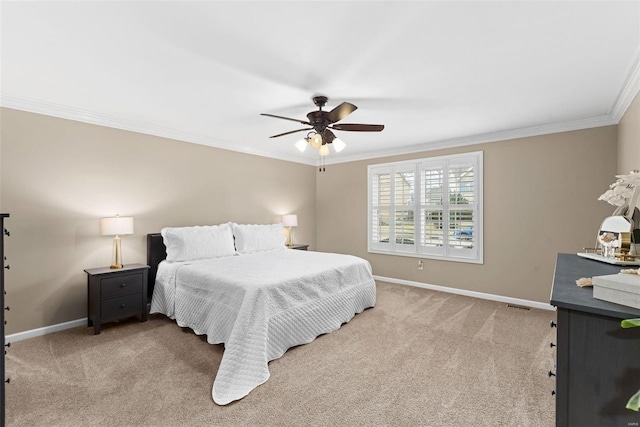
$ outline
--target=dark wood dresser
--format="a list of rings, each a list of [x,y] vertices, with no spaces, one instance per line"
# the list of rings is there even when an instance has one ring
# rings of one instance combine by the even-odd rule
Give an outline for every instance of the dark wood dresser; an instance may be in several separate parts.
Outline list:
[[[4,220],[9,217],[9,213],[0,213],[0,229],[2,234],[0,236],[0,258],[3,262],[3,267],[0,271],[0,331],[2,335],[2,342],[6,349],[11,343],[5,343],[5,325],[6,323],[4,311],[9,310],[9,306],[5,306],[5,295],[4,270],[9,269],[9,265],[5,265],[6,259],[4,252],[4,237],[11,235],[4,226]],[[5,360],[4,356],[5,352],[0,359],[0,370],[1,374],[0,389],[0,425],[5,426],[5,383],[9,383],[9,379],[5,379]]]
[[[619,324],[622,319],[640,317],[640,310],[625,306],[594,299],[592,288],[581,288],[576,285],[576,279],[618,273],[623,267],[608,264],[582,258],[574,254],[558,254],[550,303],[557,308],[556,399],[556,426],[569,427],[579,426],[584,427],[619,427],[640,426],[640,413],[625,408],[627,401],[640,387],[640,328],[623,329]]]

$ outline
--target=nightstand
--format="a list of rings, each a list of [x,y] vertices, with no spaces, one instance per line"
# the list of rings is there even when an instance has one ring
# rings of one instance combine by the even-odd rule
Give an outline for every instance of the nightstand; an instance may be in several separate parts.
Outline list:
[[[289,249],[304,250],[308,250],[309,245],[307,244],[295,244],[291,246],[288,246]]]
[[[147,287],[149,266],[142,264],[129,264],[120,269],[113,269],[106,267],[88,269],[84,270],[87,274],[88,284],[88,327],[94,326],[94,334],[100,334],[100,324],[134,316],[140,316],[142,322],[147,321]]]

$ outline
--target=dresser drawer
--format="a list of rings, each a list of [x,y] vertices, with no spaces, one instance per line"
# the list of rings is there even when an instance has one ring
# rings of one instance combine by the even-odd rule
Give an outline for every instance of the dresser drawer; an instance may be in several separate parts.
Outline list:
[[[127,295],[141,293],[143,285],[142,274],[130,274],[128,275],[120,275],[115,277],[103,278],[101,281],[101,298],[110,298]]]
[[[134,294],[105,300],[101,301],[101,316],[103,320],[117,318],[121,318],[130,314],[135,315],[141,313],[142,301],[142,294]]]

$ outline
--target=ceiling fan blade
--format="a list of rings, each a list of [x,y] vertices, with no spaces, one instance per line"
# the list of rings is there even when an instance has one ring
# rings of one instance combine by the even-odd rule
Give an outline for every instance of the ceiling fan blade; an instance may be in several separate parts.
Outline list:
[[[347,102],[343,102],[328,113],[326,117],[329,123],[334,123],[344,118],[350,114],[358,108],[354,105]]]
[[[300,129],[283,133],[271,136],[270,137],[270,138],[274,138],[290,134],[302,131],[310,130],[314,128],[306,128],[304,129]]]
[[[289,118],[287,117],[270,114],[265,113],[261,113],[260,115],[270,117],[282,119],[286,120],[293,121],[303,124],[307,125],[311,125],[311,123],[309,122],[297,119]]]
[[[378,132],[384,130],[384,125],[364,124],[349,124],[343,123],[345,124],[333,124],[331,127],[332,129],[346,131],[355,131],[374,132]]]

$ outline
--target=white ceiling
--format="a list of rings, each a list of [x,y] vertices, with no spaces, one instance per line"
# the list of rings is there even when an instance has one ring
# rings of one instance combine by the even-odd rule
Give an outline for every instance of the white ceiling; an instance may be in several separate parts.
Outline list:
[[[347,100],[359,108],[341,123],[385,124],[381,133],[335,132],[348,146],[341,154],[331,154],[326,163],[330,163],[617,123],[640,87],[640,1],[474,1],[470,2],[446,1],[341,1],[79,2],[15,2],[1,1],[1,102],[4,106],[309,164],[318,162],[317,151],[298,152],[293,145],[305,132],[272,139],[268,136],[306,127],[293,122],[258,115],[268,113],[306,120],[306,114],[316,109],[310,98],[316,93],[330,97],[326,111]]]

